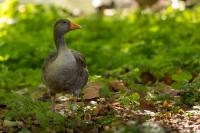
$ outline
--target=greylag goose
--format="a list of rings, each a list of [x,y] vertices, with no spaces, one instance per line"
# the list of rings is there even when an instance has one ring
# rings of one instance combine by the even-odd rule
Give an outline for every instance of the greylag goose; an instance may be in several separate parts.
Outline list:
[[[56,46],[57,51],[53,53],[48,56],[45,60],[42,67],[42,77],[45,84],[49,89],[49,93],[51,97],[52,103],[52,110],[55,111],[55,103],[56,93],[58,93],[62,92],[72,94],[76,96],[78,96],[80,92],[81,88],[82,88],[86,85],[88,78],[88,73],[84,57],[79,53],[73,50],[69,49],[66,45],[64,38],[64,34],[76,29],[78,29],[81,27],[77,24],[73,23],[66,19],[60,19],[55,23],[54,28],[54,39]]]

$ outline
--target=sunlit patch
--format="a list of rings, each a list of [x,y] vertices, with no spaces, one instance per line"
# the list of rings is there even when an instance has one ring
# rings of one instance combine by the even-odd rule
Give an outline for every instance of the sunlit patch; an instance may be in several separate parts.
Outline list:
[[[185,8],[185,3],[183,1],[177,0],[171,0],[171,4],[172,8],[182,10],[186,9]]]
[[[9,55],[3,56],[0,55],[0,62],[3,62],[8,60],[9,59]]]
[[[97,8],[97,7],[101,5],[101,0],[93,0],[92,3],[93,7]]]
[[[95,76],[91,76],[90,79],[92,81],[100,80],[102,77],[101,75],[93,75]]]
[[[120,50],[124,53],[128,53],[129,51],[129,47],[125,47]]]
[[[167,16],[165,15],[161,15],[161,19],[164,20],[168,19],[167,18]]]
[[[89,102],[93,105],[97,105],[97,102],[95,101],[91,101]]]
[[[84,112],[90,110],[92,110],[92,107],[88,105],[89,106],[84,107]]]
[[[14,19],[9,18],[5,17],[1,17],[3,18],[0,18],[0,24],[5,24],[3,23],[10,24],[14,24],[15,23]]]
[[[156,32],[160,29],[159,28],[158,26],[154,26],[150,28],[150,31],[152,32]]]
[[[18,11],[21,13],[25,12],[26,8],[25,5],[19,5],[18,7]]]
[[[133,71],[135,72],[139,72],[141,70],[138,68],[134,68]]]
[[[9,5],[5,2],[4,1],[1,5],[1,10],[4,11],[9,9]]]
[[[144,110],[144,114],[146,115],[153,116],[151,117],[156,116],[156,113],[148,110]]]
[[[57,98],[61,101],[68,101],[70,98],[66,96],[61,96]]]
[[[80,16],[81,12],[80,9],[76,8],[74,10],[73,8],[72,14],[75,16]]]
[[[109,16],[113,16],[115,14],[115,10],[111,9],[105,9],[104,11],[104,15]]]

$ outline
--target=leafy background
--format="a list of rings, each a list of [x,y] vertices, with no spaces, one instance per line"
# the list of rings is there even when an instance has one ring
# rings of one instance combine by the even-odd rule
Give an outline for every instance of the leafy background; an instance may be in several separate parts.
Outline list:
[[[95,80],[99,75],[103,80],[103,82],[113,79],[119,79],[123,81],[129,89],[138,88],[139,91],[151,90],[150,87],[156,82],[164,82],[172,86],[176,89],[181,89],[185,92],[182,96],[182,103],[190,106],[195,104],[199,99],[199,81],[198,77],[194,82],[190,81],[198,75],[200,68],[200,44],[200,31],[198,27],[200,27],[200,9],[198,6],[191,10],[178,11],[169,7],[163,12],[156,13],[139,11],[133,12],[126,15],[117,15],[110,17],[94,15],[85,16],[77,18],[73,18],[68,11],[54,6],[32,5],[33,4],[21,5],[17,0],[12,1],[6,1],[0,4],[0,11],[1,21],[7,21],[0,23],[0,98],[5,100],[0,100],[0,104],[6,104],[11,111],[2,116],[12,120],[22,119],[18,116],[29,116],[33,113],[40,120],[42,127],[49,127],[45,123],[53,118],[57,122],[54,127],[63,123],[63,119],[60,115],[50,112],[44,116],[43,112],[48,110],[49,104],[42,102],[35,103],[32,99],[28,98],[31,93],[36,90],[42,85],[41,76],[41,66],[45,57],[51,52],[55,50],[53,39],[53,32],[52,28],[56,20],[60,18],[68,18],[81,24],[83,28],[66,35],[67,45],[71,48],[79,51],[85,55],[90,73],[90,80]],[[129,96],[123,95],[118,99],[125,104],[136,104],[139,98],[138,93],[135,93]],[[110,96],[109,91],[106,87],[103,91],[103,96]],[[19,113],[13,114],[12,109]],[[17,108],[19,103],[22,108]],[[76,118],[74,123],[80,119]],[[25,96],[20,94],[26,94]]]

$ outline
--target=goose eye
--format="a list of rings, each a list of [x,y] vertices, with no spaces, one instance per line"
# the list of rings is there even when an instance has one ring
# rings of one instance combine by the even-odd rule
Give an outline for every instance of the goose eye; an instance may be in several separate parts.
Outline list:
[[[66,24],[66,21],[62,22],[65,24]]]

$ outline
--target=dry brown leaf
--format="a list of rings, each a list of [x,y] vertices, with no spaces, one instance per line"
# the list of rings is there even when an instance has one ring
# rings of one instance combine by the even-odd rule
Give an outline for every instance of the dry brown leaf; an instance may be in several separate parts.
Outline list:
[[[165,84],[170,85],[175,82],[172,78],[173,77],[169,74],[165,74],[164,78],[162,80]]]
[[[101,85],[100,83],[89,83],[85,89],[84,88],[83,95],[84,93],[83,98],[87,100],[95,98],[98,98],[100,94],[100,90],[102,86]]]
[[[200,124],[200,119],[199,120],[198,118],[197,123]]]
[[[147,84],[148,83],[152,84],[156,82],[156,80],[155,76],[150,73],[152,72],[146,71],[148,72],[143,72],[140,77],[142,79],[142,83]]]
[[[91,115],[87,113],[85,113],[84,116],[84,120],[89,121],[91,121]]]
[[[109,88],[115,91],[118,91],[125,88],[125,86],[122,80],[114,80],[116,81],[112,81],[109,86]]]
[[[166,86],[161,90],[160,94],[162,95],[165,94],[163,95],[177,96],[179,92],[179,91],[172,88],[172,87],[168,85]]]
[[[155,112],[158,110],[154,107],[156,106],[152,103],[151,103],[143,98],[140,98],[140,109],[141,111],[148,110],[154,112]]]
[[[104,110],[104,106],[102,104],[98,104],[94,113],[94,115],[97,115]]]
[[[169,102],[165,100],[163,103],[163,107],[167,108],[168,106],[169,108]]]

